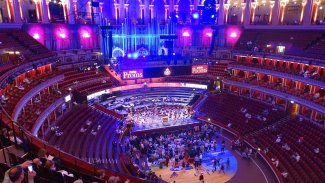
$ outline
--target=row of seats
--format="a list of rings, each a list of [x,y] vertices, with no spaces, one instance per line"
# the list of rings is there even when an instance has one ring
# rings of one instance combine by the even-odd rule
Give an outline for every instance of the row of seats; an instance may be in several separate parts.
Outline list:
[[[48,142],[64,151],[90,163],[98,164],[114,171],[127,173],[119,160],[119,148],[117,145],[119,140],[117,130],[121,120],[88,106],[79,105],[66,114],[54,125],[64,133],[59,137],[54,131],[50,131],[46,134],[45,138]]]
[[[325,145],[323,140],[325,136],[324,130],[310,123],[297,120],[298,119],[293,119],[277,125],[269,129],[253,135],[250,137],[261,150],[266,154],[268,158],[279,161],[278,169],[282,172],[288,172],[287,182],[322,182],[325,178],[325,156],[323,152],[325,151]],[[301,157],[298,162],[291,156],[295,153],[298,153]],[[281,138],[281,142],[277,143],[275,142],[279,135]],[[290,147],[289,150],[284,148],[284,144],[286,144]],[[319,153],[314,152],[315,148],[319,148]],[[297,141],[302,138],[301,142]]]
[[[304,53],[304,50],[310,47],[313,43],[318,41],[322,37],[325,32],[323,31],[316,31],[294,30],[271,30],[246,29],[242,33],[239,39],[235,45],[235,49],[248,51],[252,51],[275,52],[276,46],[285,46],[285,53],[291,55],[299,55],[312,57],[316,55],[312,54],[308,55],[308,51],[303,55],[300,53]]]
[[[297,89],[291,86],[283,86],[279,84],[275,83],[266,82],[261,80],[246,78],[247,79],[236,77],[230,77],[232,78],[227,78],[235,81],[239,81],[249,83],[254,85],[258,85],[263,87],[268,88],[290,94],[304,99],[309,100],[320,105],[321,105],[325,106],[325,96],[324,94],[320,94],[316,99],[314,95],[315,94],[311,94],[301,89]]]
[[[287,65],[283,62],[278,61],[270,62],[268,64],[265,62],[261,63],[257,63],[246,61],[241,61],[234,63],[246,66],[247,66],[260,68],[270,70],[287,73],[290,74],[299,75],[306,78],[314,79],[322,81],[325,81],[325,69],[320,67],[319,72],[317,67],[311,66],[307,66],[303,64],[298,64],[294,69],[293,63],[290,64],[290,66]]]
[[[281,111],[276,111],[269,106],[268,105],[253,101],[233,95],[229,94],[224,94],[220,95],[214,96],[209,96],[197,111],[204,114],[213,121],[217,121],[224,124],[240,133],[242,135],[252,132],[256,130],[264,128],[265,126],[273,123],[283,117],[284,115]],[[267,111],[265,110],[269,111],[264,114],[268,114],[263,116],[263,111]],[[252,116],[250,118],[246,113],[248,113]],[[246,112],[240,112],[245,110],[246,108]],[[265,120],[262,118],[265,117]]]

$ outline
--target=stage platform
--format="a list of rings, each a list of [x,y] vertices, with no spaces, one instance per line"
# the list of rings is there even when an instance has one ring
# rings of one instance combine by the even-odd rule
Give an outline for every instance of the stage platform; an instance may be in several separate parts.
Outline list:
[[[161,169],[155,165],[150,168],[155,172],[157,176],[161,175],[162,179],[167,182],[172,183],[176,180],[176,183],[199,183],[199,176],[202,172],[204,177],[204,182],[209,183],[226,182],[230,180],[235,174],[238,168],[237,160],[231,151],[227,150],[227,149],[223,152],[220,151],[220,144],[217,145],[217,151],[213,151],[207,152],[203,154],[202,165],[199,169],[195,169],[193,164],[191,169],[187,169],[185,170],[181,168],[177,171],[171,171],[174,170],[170,167],[164,167]],[[215,173],[212,161],[215,158],[221,158],[220,163],[225,164],[225,173],[219,171],[220,166],[217,166],[217,170]],[[226,166],[226,162],[229,157],[230,166]],[[175,172],[173,176],[171,175]]]
[[[200,125],[201,125],[202,122],[196,119],[190,118],[187,119],[185,119],[179,120],[170,124],[171,125],[160,125],[148,126],[146,129],[146,126],[137,126],[133,127],[132,132],[135,135],[148,134],[146,135],[158,132],[161,133],[163,128],[165,133],[166,132],[183,129],[192,128],[195,126]]]

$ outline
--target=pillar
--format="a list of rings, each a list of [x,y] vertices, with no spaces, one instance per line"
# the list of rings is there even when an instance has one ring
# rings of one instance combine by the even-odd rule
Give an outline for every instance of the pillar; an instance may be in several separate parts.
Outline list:
[[[165,9],[165,14],[164,18],[166,22],[167,22],[169,15],[169,5],[164,5]]]
[[[42,21],[44,23],[49,23],[49,12],[47,0],[43,0],[41,1],[42,13],[41,11]]]
[[[17,23],[22,23],[22,18],[20,12],[20,4],[19,0],[13,0],[13,4],[14,16],[14,22]]]
[[[302,24],[305,25],[310,25],[312,21],[313,17],[312,16],[312,11],[314,3],[313,0],[306,0],[307,2],[305,6],[304,11],[301,13],[305,13],[303,15]],[[315,13],[317,17],[317,12],[316,12],[318,9],[318,7],[317,7]]]
[[[69,0],[68,9],[68,20],[69,24],[74,24],[75,22],[75,12],[76,14],[75,9],[76,4],[75,3],[77,2],[73,2],[76,0]]]
[[[272,25],[278,25],[279,23],[280,6],[280,0],[275,0],[274,3],[274,5],[271,19]]]
[[[224,15],[225,17],[224,12],[225,14],[224,9],[224,0],[219,0],[219,4],[218,19],[218,25],[224,25]]]
[[[251,8],[250,3],[251,5],[251,0],[246,0],[245,8],[244,21],[244,25],[249,25],[251,21]]]

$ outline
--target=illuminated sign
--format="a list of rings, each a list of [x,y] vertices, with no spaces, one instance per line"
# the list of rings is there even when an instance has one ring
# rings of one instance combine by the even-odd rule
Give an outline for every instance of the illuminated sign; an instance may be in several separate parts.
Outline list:
[[[142,70],[138,69],[140,70],[135,70],[123,71],[122,74],[122,78],[125,79],[134,79],[143,78],[143,70]]]
[[[192,66],[192,74],[201,74],[209,72],[208,71],[208,65],[194,65],[196,66]]]
[[[167,76],[171,75],[171,70],[168,68],[167,67],[164,71],[164,75]]]

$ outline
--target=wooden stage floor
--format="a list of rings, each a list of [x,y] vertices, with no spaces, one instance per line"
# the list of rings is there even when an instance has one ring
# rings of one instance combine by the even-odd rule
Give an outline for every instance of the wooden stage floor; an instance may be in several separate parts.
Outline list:
[[[226,171],[226,174],[217,172],[212,173],[210,170],[209,174],[205,171],[197,171],[194,169],[189,170],[177,171],[178,176],[174,178],[171,178],[172,171],[169,170],[169,168],[165,167],[162,169],[157,168],[153,169],[157,176],[161,175],[162,179],[170,183],[173,183],[175,180],[175,183],[200,183],[199,178],[200,173],[202,172],[204,176],[204,182],[207,183],[223,183],[228,181],[232,178],[233,174]]]

